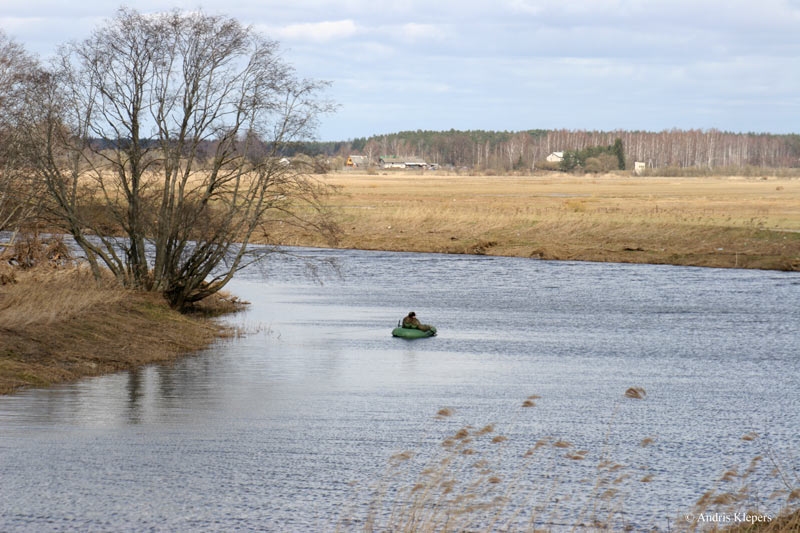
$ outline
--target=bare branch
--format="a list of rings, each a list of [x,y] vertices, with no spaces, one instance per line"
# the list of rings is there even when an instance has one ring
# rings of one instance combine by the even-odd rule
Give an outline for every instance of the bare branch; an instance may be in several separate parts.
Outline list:
[[[31,165],[46,183],[52,200],[50,210],[84,249],[91,262],[109,267],[127,286],[163,292],[175,307],[186,306],[222,288],[240,267],[262,254],[249,254],[249,244],[255,231],[260,229],[273,212],[321,231],[331,231],[321,199],[325,188],[313,183],[300,167],[279,163],[287,144],[312,136],[319,115],[333,110],[333,105],[317,98],[327,84],[295,78],[294,69],[280,58],[278,44],[227,17],[177,11],[145,16],[131,9],[121,9],[115,18],[96,30],[89,39],[64,46],[52,68],[51,81],[39,94],[40,104],[28,119],[36,133],[29,140]]]

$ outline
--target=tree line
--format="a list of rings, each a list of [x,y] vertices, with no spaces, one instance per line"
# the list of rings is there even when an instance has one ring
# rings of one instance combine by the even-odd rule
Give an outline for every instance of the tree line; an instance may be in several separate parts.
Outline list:
[[[800,168],[800,134],[740,133],[726,132],[715,129],[701,130],[697,129],[687,130],[674,129],[657,132],[616,130],[612,131],[561,130],[493,131],[476,130],[472,131],[408,131],[328,143],[305,143],[305,153],[345,156],[355,153],[366,156],[373,160],[382,155],[414,155],[424,158],[427,162],[459,168],[505,171],[534,169],[543,165],[548,155],[554,152],[578,151],[612,145],[619,139],[624,147],[626,168],[632,168],[635,161],[644,162],[650,169],[683,168],[695,167],[708,169],[756,167],[765,168]]]
[[[800,168],[800,134],[736,133],[714,130],[685,130],[674,129],[658,132],[637,131],[531,130],[518,132],[475,130],[467,131],[409,131],[338,141],[317,141],[297,140],[272,147],[258,137],[250,142],[250,150],[303,160],[313,165],[314,172],[320,173],[340,168],[349,155],[363,155],[375,163],[383,155],[419,156],[429,163],[461,169],[494,170],[499,172],[543,169],[572,171],[577,169],[592,170],[632,169],[634,161],[643,162],[650,169],[689,168],[734,170],[738,168]],[[216,148],[217,140],[208,140],[198,143],[196,154],[202,160],[208,159]],[[547,164],[546,157],[554,152],[566,153],[567,164]],[[585,159],[603,155],[604,151],[617,159],[601,158],[601,167],[595,161],[586,168]],[[107,139],[93,139],[97,148],[112,147],[116,143]]]

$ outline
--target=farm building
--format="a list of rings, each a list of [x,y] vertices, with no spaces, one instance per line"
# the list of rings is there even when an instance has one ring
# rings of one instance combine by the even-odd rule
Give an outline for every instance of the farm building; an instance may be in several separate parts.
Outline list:
[[[423,169],[427,167],[427,163],[421,158],[414,156],[383,156],[379,158],[379,163],[382,168],[392,168],[411,169],[416,168]]]
[[[549,155],[546,157],[546,161],[555,163],[560,162],[564,159],[564,153],[565,152],[562,151],[558,152],[553,152]]]

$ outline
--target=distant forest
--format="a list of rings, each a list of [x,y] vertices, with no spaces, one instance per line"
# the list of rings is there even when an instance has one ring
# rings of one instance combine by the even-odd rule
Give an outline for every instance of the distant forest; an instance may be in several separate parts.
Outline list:
[[[558,169],[558,165],[548,164],[545,159],[553,152],[579,151],[594,147],[614,145],[618,138],[622,141],[626,169],[632,169],[635,161],[644,162],[649,169],[694,168],[716,169],[753,167],[758,168],[800,168],[800,134],[734,133],[715,130],[673,130],[657,132],[629,131],[532,130],[516,132],[479,131],[407,131],[337,142],[310,142],[294,147],[293,152],[301,152],[311,157],[326,156],[346,159],[350,155],[364,155],[374,162],[382,155],[415,156],[423,158],[427,163],[447,167],[500,171],[527,170],[538,168]]]

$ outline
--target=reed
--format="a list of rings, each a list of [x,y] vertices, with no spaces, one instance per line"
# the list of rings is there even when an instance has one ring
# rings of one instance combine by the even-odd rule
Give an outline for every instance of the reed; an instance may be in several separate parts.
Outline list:
[[[743,441],[755,443],[761,451],[746,465],[734,466],[724,471],[710,489],[701,496],[687,515],[686,531],[723,531],[729,533],[761,533],[765,532],[784,533],[800,531],[800,476],[793,464],[777,456],[770,443],[753,431],[742,436]],[[770,514],[763,510],[764,503],[782,502],[783,506],[778,514]],[[762,495],[763,482],[758,479],[767,478],[773,480],[771,492]]]
[[[781,464],[772,452],[756,455],[747,465],[730,467],[711,483],[712,487],[687,511],[652,524],[632,523],[627,500],[633,496],[641,497],[655,477],[669,474],[646,464],[651,458],[646,450],[659,440],[653,436],[645,437],[633,446],[640,451],[623,459],[616,456],[621,452],[606,441],[601,450],[578,449],[566,436],[543,436],[526,449],[512,439],[514,420],[506,433],[495,422],[481,426],[463,425],[455,420],[456,414],[452,408],[442,408],[435,416],[436,423],[452,428],[440,442],[438,449],[406,450],[391,456],[385,477],[379,481],[364,515],[341,520],[336,530],[412,532],[573,531],[615,531],[638,530],[761,532],[789,533],[797,530],[800,523],[800,481],[789,464]],[[646,400],[644,389],[631,386],[620,401]],[[750,433],[743,435],[743,441],[766,447],[760,436]],[[781,507],[779,514],[769,514],[759,507],[768,501]],[[527,398],[511,418],[525,416]],[[761,499],[761,492],[766,486],[775,489],[766,499]],[[575,471],[594,474],[576,477]]]

